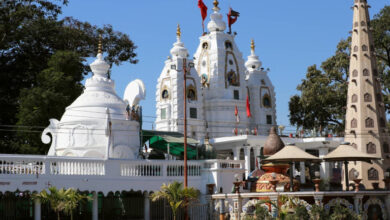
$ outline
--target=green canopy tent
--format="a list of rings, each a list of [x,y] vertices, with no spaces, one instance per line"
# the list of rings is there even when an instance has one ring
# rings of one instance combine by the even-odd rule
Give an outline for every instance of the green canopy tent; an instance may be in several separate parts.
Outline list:
[[[184,135],[178,132],[159,131],[149,130],[142,130],[142,143],[144,144],[148,141],[151,148],[159,150],[165,152],[163,153],[168,153],[177,156],[184,156]],[[188,159],[196,159],[197,155],[197,149],[195,146],[199,143],[197,140],[187,137],[187,155]]]

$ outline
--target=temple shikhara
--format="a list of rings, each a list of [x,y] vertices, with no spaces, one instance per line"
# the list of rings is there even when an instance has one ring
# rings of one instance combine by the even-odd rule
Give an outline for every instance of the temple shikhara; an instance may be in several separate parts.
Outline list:
[[[114,81],[107,75],[111,65],[105,62],[101,42],[96,58],[90,65],[93,75],[86,80],[84,92],[67,108],[61,119],[51,119],[42,135],[42,142],[51,146],[48,155],[0,155],[0,209],[23,200],[30,201],[28,219],[44,219],[45,209],[39,200],[30,200],[31,194],[54,186],[58,188],[73,188],[91,195],[90,207],[85,209],[86,217],[94,219],[170,219],[170,215],[163,203],[150,201],[150,193],[159,190],[162,184],[177,181],[183,182],[184,176],[188,176],[188,186],[197,188],[200,192],[199,198],[188,210],[189,219],[244,219],[244,215],[254,215],[254,208],[260,199],[278,203],[280,196],[293,197],[306,206],[309,213],[314,204],[322,206],[329,214],[337,204],[346,207],[350,213],[359,214],[365,219],[390,219],[390,139],[386,125],[386,114],[374,52],[375,48],[370,28],[369,6],[366,0],[352,0],[353,19],[349,82],[345,121],[345,137],[322,137],[304,138],[281,136],[278,132],[276,118],[276,91],[269,77],[270,70],[265,68],[256,52],[254,38],[241,48],[251,54],[245,59],[235,40],[239,36],[231,31],[231,26],[239,17],[239,13],[231,9],[222,13],[217,0],[215,0],[209,16],[205,5],[199,4],[203,20],[207,19],[198,47],[193,53],[187,50],[181,37],[187,27],[176,26],[176,42],[172,31],[173,46],[166,59],[154,64],[163,67],[160,76],[152,80],[156,85],[156,113],[155,128],[151,130],[142,129],[142,101],[147,97],[143,79],[137,79],[129,83],[122,97],[116,93]],[[270,205],[266,208],[272,216],[277,216],[278,210]],[[227,23],[223,20],[225,12],[229,15]],[[186,152],[187,163],[182,163]]]

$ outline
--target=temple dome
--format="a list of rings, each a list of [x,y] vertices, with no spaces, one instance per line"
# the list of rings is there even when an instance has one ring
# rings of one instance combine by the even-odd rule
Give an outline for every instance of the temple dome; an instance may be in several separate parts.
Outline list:
[[[108,78],[108,71],[111,66],[104,61],[100,48],[97,58],[90,66],[93,73],[92,77],[86,80],[84,92],[67,108],[60,121],[54,119],[50,119],[50,125],[42,132],[42,141],[47,144],[51,143],[50,149],[48,153],[49,156],[61,156],[82,157],[136,159],[138,155],[138,151],[140,143],[139,131],[140,127],[137,118],[140,115],[138,106],[131,107],[131,112],[125,101],[116,94],[114,81]],[[137,96],[137,94],[132,95]]]
[[[226,28],[226,24],[222,19],[222,14],[219,13],[218,2],[214,2],[214,6],[213,11],[215,12],[210,15],[210,20],[208,24],[207,25],[208,30],[211,32],[219,31],[223,32]]]
[[[276,153],[284,147],[285,145],[277,133],[276,128],[274,125],[273,127],[271,127],[269,135],[265,143],[263,150],[263,154],[266,156],[270,156]]]

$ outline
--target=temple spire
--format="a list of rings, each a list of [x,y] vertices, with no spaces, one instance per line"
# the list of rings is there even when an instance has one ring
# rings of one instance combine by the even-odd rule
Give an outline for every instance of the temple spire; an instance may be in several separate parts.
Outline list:
[[[255,53],[255,43],[253,39],[251,39],[251,54],[254,55]]]
[[[366,0],[354,0],[353,26],[352,35],[350,65],[349,67],[350,73],[348,88],[345,133],[345,141],[349,142],[358,150],[362,152],[375,155],[379,157],[383,157],[384,148],[388,148],[389,140],[386,127],[386,118],[381,87],[378,78],[378,73],[376,59],[374,52],[374,43],[370,28],[370,21],[368,9],[369,7]],[[359,172],[366,188],[372,188],[372,182],[379,182],[383,177],[383,166],[382,162],[378,162],[371,165],[366,163],[359,163],[351,168]],[[389,164],[389,160],[385,159],[383,163]]]
[[[102,34],[99,34],[98,50],[98,54],[102,54]]]
[[[178,41],[182,40],[181,39],[181,31],[180,24],[177,24],[177,29],[176,33]]]
[[[219,3],[218,0],[214,0],[213,4],[214,6],[213,11],[217,12],[221,9],[218,7]]]

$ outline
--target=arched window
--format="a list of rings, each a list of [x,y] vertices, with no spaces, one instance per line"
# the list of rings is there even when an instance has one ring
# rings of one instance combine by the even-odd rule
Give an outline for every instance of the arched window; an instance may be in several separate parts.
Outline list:
[[[353,112],[357,112],[357,109],[356,105],[351,105],[351,108],[355,111]]]
[[[354,46],[354,52],[358,52],[359,47],[358,46]]]
[[[359,25],[358,21],[357,23],[356,21],[354,24],[354,27],[358,27]]]
[[[364,101],[367,102],[371,102],[372,101],[372,97],[371,94],[367,93],[365,94],[364,95]]]
[[[202,44],[202,48],[204,49],[208,49],[208,44],[209,43],[205,42]]]
[[[364,69],[363,72],[363,76],[369,76],[369,70],[368,69]]]
[[[162,93],[161,94],[161,98],[164,99],[169,99],[169,93],[168,89],[163,89]]]
[[[365,124],[366,128],[373,128],[374,126],[374,120],[372,118],[368,118],[365,120]]]
[[[379,180],[379,178],[378,171],[374,168],[370,168],[368,171],[368,180]]]
[[[389,150],[389,146],[387,142],[384,142],[383,145],[383,152],[386,153],[390,153]]]
[[[189,101],[193,101],[197,100],[197,96],[195,88],[193,86],[189,86],[191,87],[188,87],[187,92],[187,98]]]
[[[271,100],[268,94],[265,94],[263,97],[263,98],[262,102],[264,107],[269,108],[271,107]]]
[[[352,103],[356,103],[358,100],[358,96],[355,94],[352,95],[352,101],[351,99]]]
[[[368,51],[368,47],[365,45],[362,46],[362,51]]]
[[[366,150],[368,154],[375,154],[376,152],[376,145],[374,143],[370,142],[366,145]]]
[[[353,70],[352,75],[353,77],[357,77],[358,76],[358,72],[355,68],[355,70]]]
[[[231,42],[230,41],[226,41],[225,44],[225,49],[228,50],[233,50],[233,47]]]
[[[356,119],[352,119],[351,122],[351,128],[357,128],[357,120]]]
[[[361,26],[365,26],[366,25],[365,21],[361,21]]]
[[[359,174],[357,170],[353,168],[347,173],[349,173],[348,177],[349,175],[349,180],[353,180],[356,179]]]

